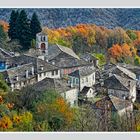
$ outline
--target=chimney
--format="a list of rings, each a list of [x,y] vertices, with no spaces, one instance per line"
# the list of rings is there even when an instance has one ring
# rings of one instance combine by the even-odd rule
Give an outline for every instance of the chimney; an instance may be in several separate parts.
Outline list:
[[[28,70],[25,70],[25,77],[28,78],[29,74],[28,75]]]
[[[32,71],[31,72],[33,76],[34,74],[34,67],[32,67]]]
[[[55,62],[52,62],[52,65],[55,65]]]
[[[41,71],[45,70],[44,69],[44,67],[42,66],[40,66]]]
[[[109,71],[109,77],[113,76],[112,75],[111,71],[110,73]]]
[[[16,81],[20,80],[19,79],[19,77],[17,76],[15,76]]]

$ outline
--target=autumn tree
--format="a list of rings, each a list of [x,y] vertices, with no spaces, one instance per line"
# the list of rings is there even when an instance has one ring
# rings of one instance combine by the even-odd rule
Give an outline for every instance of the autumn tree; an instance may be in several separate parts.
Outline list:
[[[131,58],[136,55],[136,51],[134,47],[132,46],[127,45],[129,44],[123,44],[122,46],[117,44],[115,45],[114,45],[108,50],[111,58],[113,58],[117,61],[122,62],[124,60],[128,60],[126,59]]]
[[[47,91],[42,95],[45,95],[41,97],[43,97],[42,100],[39,101],[36,106],[36,111],[35,119],[41,122],[46,122],[48,125],[48,129],[51,131],[64,131],[72,122],[73,116],[73,112],[72,110],[63,98],[55,91],[54,91],[50,90],[52,91]]]

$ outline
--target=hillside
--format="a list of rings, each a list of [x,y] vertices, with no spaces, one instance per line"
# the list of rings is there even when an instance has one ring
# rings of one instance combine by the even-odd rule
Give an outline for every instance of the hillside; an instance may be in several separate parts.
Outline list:
[[[56,8],[54,9],[51,8],[47,9],[26,9],[27,13],[28,11],[29,17],[35,10],[37,13],[38,14],[43,26],[48,26],[49,28],[53,28],[64,27],[72,25],[72,26],[81,23],[90,23],[98,25],[107,27],[108,28],[118,27],[119,26],[123,28],[138,29],[136,30],[140,29],[140,9],[102,9],[104,8],[98,9],[86,9],[73,9],[75,8],[67,9],[62,8],[60,9]],[[0,19],[8,21],[9,20],[9,16],[11,12],[12,9],[5,9],[1,8],[0,11]]]

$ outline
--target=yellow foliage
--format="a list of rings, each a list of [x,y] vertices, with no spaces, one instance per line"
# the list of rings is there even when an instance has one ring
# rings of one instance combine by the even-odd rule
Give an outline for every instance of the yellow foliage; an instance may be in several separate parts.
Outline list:
[[[2,119],[0,121],[0,128],[7,129],[12,128],[13,123],[12,123],[11,119],[7,116],[6,116],[2,117]]]

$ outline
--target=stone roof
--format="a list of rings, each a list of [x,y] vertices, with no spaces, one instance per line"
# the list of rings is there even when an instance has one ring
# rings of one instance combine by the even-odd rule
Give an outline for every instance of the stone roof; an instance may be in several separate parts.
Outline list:
[[[102,73],[104,78],[108,77],[111,75],[109,74],[114,74],[119,75],[126,78],[134,79],[135,80],[136,79],[136,75],[131,71],[123,67],[117,65],[113,65],[110,69],[107,69],[102,72],[104,73]]]
[[[78,59],[80,59],[75,53],[73,50],[67,47],[65,47],[57,44],[55,45],[49,45],[48,48],[48,54],[45,54],[45,58],[49,61],[53,59],[59,55],[60,53],[64,53],[70,56],[71,57]],[[35,56],[44,55],[41,51],[38,50],[40,49],[31,49],[27,52],[26,53],[27,55],[37,57]]]
[[[64,57],[66,56],[60,57],[61,54],[60,54],[57,56],[52,60],[49,62],[61,68],[66,68],[77,67],[81,66],[92,65],[90,64],[85,61],[73,58],[69,57]]]
[[[80,68],[80,69],[73,72],[69,74],[69,76],[78,77],[86,76],[92,74],[94,71],[95,73],[95,67],[88,66],[86,67]]]
[[[25,64],[21,66],[16,67],[9,69],[8,69],[1,73],[3,74],[6,81],[8,83],[12,84],[13,83],[17,83],[19,81],[26,81],[24,80],[28,79],[32,78],[36,75],[32,74],[32,67],[33,67],[32,63],[28,64]],[[26,71],[28,71],[28,78],[26,76]],[[16,79],[18,76],[18,80]]]
[[[9,52],[1,48],[0,49],[0,59],[3,60],[6,58],[10,57],[14,57],[12,56],[14,55]]]
[[[104,86],[108,88],[109,89],[123,90],[128,91],[135,85],[136,85],[136,81],[135,80],[127,79],[129,78],[124,78],[118,75],[113,74],[113,75],[105,80],[104,81]]]
[[[8,64],[12,66],[11,67],[21,66],[22,65],[32,63],[35,69],[36,74],[37,73],[46,71],[50,71],[59,69],[59,68],[51,64],[46,61],[43,60],[36,57],[34,57],[26,55],[22,55],[14,57],[13,57],[7,60]],[[43,69],[42,71],[40,67],[43,67]]]
[[[37,33],[37,35],[47,35],[47,33],[42,31],[42,32]]]
[[[67,80],[63,79],[57,79],[45,78],[45,79],[33,85],[33,88],[37,91],[42,92],[48,90],[55,90],[60,93],[63,93],[72,89],[69,85],[68,86]]]
[[[86,95],[91,88],[92,87],[89,87],[85,86],[80,93],[81,96],[86,96]]]
[[[109,97],[114,106],[117,111],[123,110],[124,109],[130,106],[131,106],[131,102],[127,100],[124,100],[114,96],[110,95],[109,96]]]
[[[139,75],[140,73],[140,67],[139,66],[135,66],[130,64],[119,63],[118,65],[127,69],[133,72],[134,73]]]
[[[67,47],[62,46],[57,44],[58,48],[63,52],[66,53],[71,56],[75,58],[80,59],[74,52],[73,50]]]
[[[90,53],[87,52],[83,54],[83,56],[82,54],[80,58],[87,61],[94,60],[98,60],[95,56]]]
[[[30,49],[26,52],[24,54],[29,56],[36,57],[41,56],[42,55],[42,51],[39,49],[34,49],[32,48]]]
[[[105,103],[105,101],[108,101],[106,100],[111,101],[112,104],[114,108],[113,111],[120,111],[132,105],[130,101],[118,98],[118,97],[111,95],[107,95],[109,96],[104,96],[100,99],[95,102],[95,103],[103,101],[101,102]]]
[[[87,87],[85,86],[80,93],[80,94],[85,95],[86,95],[89,90],[91,87]]]

